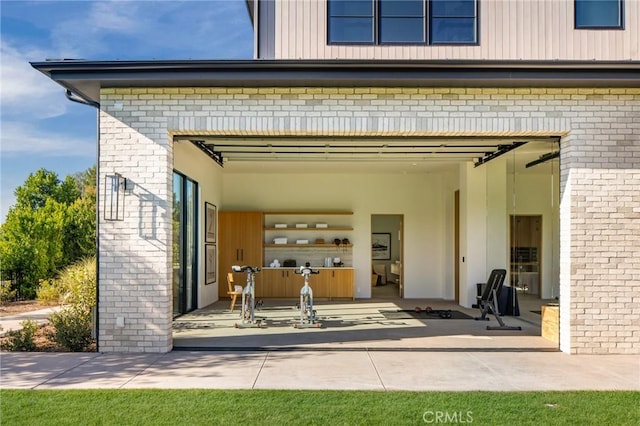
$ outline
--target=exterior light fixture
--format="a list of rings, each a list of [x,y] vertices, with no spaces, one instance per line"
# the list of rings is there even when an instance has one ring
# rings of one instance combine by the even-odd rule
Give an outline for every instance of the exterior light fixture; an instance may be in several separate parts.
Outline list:
[[[120,221],[124,220],[124,209],[125,205],[124,202],[125,192],[127,189],[127,179],[117,173],[110,175],[106,175],[105,180],[105,204],[104,209],[106,221]]]

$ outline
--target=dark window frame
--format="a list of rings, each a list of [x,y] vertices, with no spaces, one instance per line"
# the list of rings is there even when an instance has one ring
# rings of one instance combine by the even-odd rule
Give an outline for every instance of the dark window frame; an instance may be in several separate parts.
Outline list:
[[[333,0],[327,0],[326,27],[326,41],[327,45],[347,46],[356,46],[360,45],[373,46],[444,46],[448,45],[459,46],[479,46],[479,28],[480,0],[473,0],[475,14],[473,17],[475,25],[474,28],[474,41],[470,42],[466,41],[457,42],[455,41],[431,42],[431,21],[432,17],[431,10],[431,4],[432,0],[423,0],[423,40],[419,42],[384,42],[380,41],[380,22],[382,18],[380,11],[380,0],[371,0],[373,13],[372,23],[372,27],[373,40],[364,42],[360,41],[332,41],[330,37],[330,18],[343,17],[343,15],[330,15],[330,4]]]
[[[433,16],[433,9],[431,6],[432,0],[426,0],[429,4],[428,23],[428,38],[429,36],[428,44],[434,46],[475,46],[479,45],[479,16],[480,0],[473,0],[474,4],[474,12],[473,16]],[[432,23],[434,18],[441,19],[455,19],[464,18],[468,19],[472,18],[474,21],[474,41],[439,41],[433,42],[433,25]]]
[[[428,4],[431,0],[425,0],[421,1],[422,7],[422,41],[381,41],[381,31],[383,18],[400,18],[404,19],[411,18],[417,18],[417,16],[407,15],[382,15],[381,6],[381,2],[384,0],[374,0],[374,10],[376,23],[376,27],[374,32],[376,45],[403,45],[416,46],[428,44],[428,36],[426,23],[428,11]]]
[[[624,8],[625,4],[625,0],[617,0],[618,7],[618,11],[619,25],[584,25],[578,23],[578,15],[577,11],[578,7],[578,3],[586,1],[584,0],[573,0],[574,10],[574,29],[579,30],[624,30],[625,28],[624,24],[625,18]]]
[[[176,295],[172,295],[172,314],[174,318],[197,309],[198,293],[198,279],[199,237],[199,183],[174,168],[172,178],[172,193],[179,189],[180,195],[180,214],[178,251],[180,271],[179,276],[177,300],[175,299]],[[192,185],[193,193],[192,203],[188,203],[187,194],[189,185]],[[185,273],[188,269],[186,263],[188,259],[192,260],[190,277]],[[190,292],[191,298],[187,301],[187,287],[190,283],[191,287]],[[192,251],[187,243],[187,237],[192,239]],[[180,182],[179,188],[175,187],[175,180],[177,176]],[[173,225],[173,214],[175,206],[175,200],[172,204],[172,227]],[[176,284],[172,272],[172,292]],[[189,213],[189,207],[193,208],[191,217]],[[189,233],[189,224],[191,224],[191,233]],[[172,259],[172,267],[176,260]]]

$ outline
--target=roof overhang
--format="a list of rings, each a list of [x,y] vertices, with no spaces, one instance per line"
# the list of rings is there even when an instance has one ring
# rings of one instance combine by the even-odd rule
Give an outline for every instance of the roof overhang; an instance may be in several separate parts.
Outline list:
[[[562,61],[399,61],[345,60],[167,60],[125,61],[52,60],[41,62],[31,62],[33,67],[86,101],[100,103],[100,88],[193,87],[553,87],[640,87],[640,61],[606,62]]]
[[[255,6],[255,0],[245,0],[245,2],[247,9],[248,14],[253,26],[254,26],[255,29],[255,10],[254,12]]]

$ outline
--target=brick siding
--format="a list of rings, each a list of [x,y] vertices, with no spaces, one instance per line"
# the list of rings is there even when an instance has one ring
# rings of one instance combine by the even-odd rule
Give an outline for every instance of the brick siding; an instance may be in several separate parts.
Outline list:
[[[104,175],[115,171],[134,181],[135,187],[126,197],[124,222],[107,222],[100,216],[99,333],[100,351],[165,352],[171,349],[171,232],[172,146],[170,136],[181,132],[222,135],[409,135],[561,135],[561,279],[561,350],[573,353],[640,353],[640,89],[484,88],[151,88],[147,89],[103,89],[101,93],[100,136],[100,195],[104,194]],[[116,317],[122,314],[126,321],[124,329],[115,326]]]

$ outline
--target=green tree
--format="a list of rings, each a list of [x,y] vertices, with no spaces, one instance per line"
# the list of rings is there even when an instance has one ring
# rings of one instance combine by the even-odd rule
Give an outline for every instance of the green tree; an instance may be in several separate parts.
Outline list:
[[[55,172],[49,171],[42,168],[31,174],[30,174],[23,185],[19,187],[15,190],[16,200],[16,206],[29,206],[35,210],[43,207],[48,199],[52,199],[60,203],[69,204],[81,196],[76,180],[72,177],[68,175],[62,183]]]
[[[20,291],[24,298],[34,298],[40,280],[51,278],[62,268],[84,257],[95,254],[95,178],[95,166],[74,176],[67,176],[62,182],[55,173],[44,169],[40,169],[28,177],[23,185],[15,189],[16,204],[9,209],[5,222],[0,228],[0,255],[2,269],[19,271],[23,275],[24,283]]]

